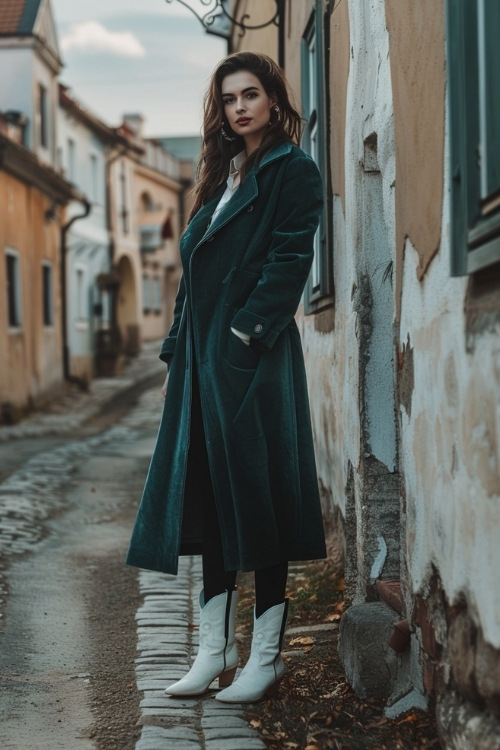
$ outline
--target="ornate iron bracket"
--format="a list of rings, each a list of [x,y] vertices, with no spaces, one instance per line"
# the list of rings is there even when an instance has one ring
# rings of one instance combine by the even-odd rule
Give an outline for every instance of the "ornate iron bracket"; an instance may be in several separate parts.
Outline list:
[[[227,9],[228,4],[227,0],[195,0],[190,3],[185,0],[176,0],[180,3],[191,11],[209,33],[214,22],[223,16],[232,24],[236,25],[240,30],[240,37],[244,36],[247,30],[256,30],[261,29],[273,24],[279,28],[282,17],[282,0],[274,0],[276,6],[276,10],[273,16],[264,23],[256,24],[252,24],[248,22],[251,17],[248,13],[242,15],[240,20],[233,17]],[[226,35],[218,31],[217,35],[224,36]],[[169,3],[176,1],[174,0],[165,0]],[[226,37],[229,38],[229,31]],[[198,11],[195,6],[199,6]]]

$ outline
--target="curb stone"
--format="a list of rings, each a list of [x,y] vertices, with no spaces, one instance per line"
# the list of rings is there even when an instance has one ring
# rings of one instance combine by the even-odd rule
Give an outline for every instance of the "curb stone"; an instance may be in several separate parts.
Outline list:
[[[197,649],[199,620],[198,597],[202,584],[201,561],[199,557],[180,557],[178,576],[141,571],[139,575],[140,591],[144,599],[136,617],[138,625],[138,656],[136,660],[136,678],[138,689],[144,692],[141,709],[142,734],[134,750],[171,750],[173,746],[179,750],[265,750],[265,745],[256,730],[249,726],[243,715],[242,706],[217,705],[212,693],[185,699],[168,697],[164,692],[164,688],[184,675],[189,669]],[[169,621],[172,626],[164,626]]]

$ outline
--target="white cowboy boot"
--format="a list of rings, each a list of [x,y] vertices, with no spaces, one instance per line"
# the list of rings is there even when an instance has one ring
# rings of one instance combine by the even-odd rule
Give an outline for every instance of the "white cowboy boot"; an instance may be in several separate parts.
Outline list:
[[[285,669],[280,653],[285,628],[288,605],[288,599],[284,602],[271,607],[258,618],[254,618],[254,629],[252,641],[250,658],[237,679],[233,684],[216,694],[215,698],[220,701],[230,703],[250,703],[258,701],[265,697],[271,697],[277,690]]]
[[[191,669],[181,680],[168,687],[165,691],[166,695],[177,696],[187,696],[204,694],[213,680],[219,677],[219,687],[228,687],[234,678],[238,661],[238,655],[235,640],[235,619],[238,594],[236,590],[230,592],[225,592],[210,599],[208,603],[204,605],[204,591],[200,595],[200,607],[199,650]]]

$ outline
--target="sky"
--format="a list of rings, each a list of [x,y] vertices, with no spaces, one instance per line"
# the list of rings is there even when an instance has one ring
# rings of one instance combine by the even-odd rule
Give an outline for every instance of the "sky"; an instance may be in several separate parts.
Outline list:
[[[124,113],[141,113],[145,119],[145,134],[150,137],[168,135],[194,135],[200,133],[203,98],[211,73],[217,62],[228,53],[225,40],[206,33],[195,16],[177,1],[155,0],[51,0],[64,67],[60,77],[61,82],[70,87],[75,98],[111,126],[119,125]]]

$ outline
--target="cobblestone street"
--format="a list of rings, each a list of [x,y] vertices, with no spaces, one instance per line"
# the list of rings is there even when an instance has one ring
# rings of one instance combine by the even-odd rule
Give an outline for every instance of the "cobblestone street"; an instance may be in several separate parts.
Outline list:
[[[195,648],[201,571],[197,559],[183,558],[178,577],[164,576],[121,566],[154,440],[162,401],[159,391],[163,370],[149,347],[114,382],[96,381],[94,393],[65,395],[46,412],[0,431],[3,448],[20,455],[17,469],[6,475],[4,464],[0,489],[0,716],[0,746],[10,750],[97,749],[110,748],[145,750],[252,750],[265,747],[257,732],[247,724],[240,707],[218,706],[211,695],[186,701],[165,697],[164,687],[187,671]],[[128,578],[137,590],[135,611],[126,612],[118,591],[105,596],[104,619],[99,619],[97,603],[107,582],[113,587],[111,568]],[[120,646],[130,642],[132,650],[119,656],[129,662],[116,664],[116,683],[101,680],[101,665],[113,651],[117,633]],[[113,418],[118,421],[101,432],[98,427],[112,418],[106,415],[106,403],[115,409],[120,392],[123,399]],[[111,633],[103,653],[95,653],[100,628]],[[24,461],[23,442],[37,437],[40,450],[30,447],[31,457]],[[127,407],[127,397],[140,382],[147,388],[138,401],[137,390]],[[43,449],[49,434],[62,442]],[[123,721],[119,711],[126,703],[129,707]],[[159,381],[154,388],[147,387],[151,378]],[[135,657],[135,681],[130,682]],[[9,467],[17,463],[11,454]]]

